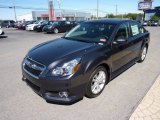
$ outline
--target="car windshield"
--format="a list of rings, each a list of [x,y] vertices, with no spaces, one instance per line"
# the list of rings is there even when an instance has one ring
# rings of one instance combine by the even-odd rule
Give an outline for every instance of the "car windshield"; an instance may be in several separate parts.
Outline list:
[[[38,21],[33,24],[39,24],[41,22],[39,21]]]
[[[57,22],[56,20],[55,23],[54,21],[52,25],[54,25],[54,26],[59,24],[58,20]]]
[[[69,33],[64,36],[64,38],[72,40],[75,40],[85,42],[94,42],[92,43],[106,42],[110,37],[116,25],[114,24],[106,23],[90,22],[85,22],[87,23],[83,23],[79,25],[78,25],[69,32]]]
[[[151,20],[151,22],[159,22],[156,20]]]
[[[42,25],[48,24],[48,21],[44,21],[43,20]]]

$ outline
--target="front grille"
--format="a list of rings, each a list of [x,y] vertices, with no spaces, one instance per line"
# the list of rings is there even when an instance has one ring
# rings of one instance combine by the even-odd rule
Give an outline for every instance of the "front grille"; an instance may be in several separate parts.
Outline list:
[[[24,68],[29,72],[36,76],[39,76],[40,75],[42,71],[33,69],[31,68],[27,65],[25,65]]]
[[[40,63],[37,62],[29,58],[26,58],[24,61],[23,67],[25,71],[34,77],[38,77],[45,69],[45,66]]]

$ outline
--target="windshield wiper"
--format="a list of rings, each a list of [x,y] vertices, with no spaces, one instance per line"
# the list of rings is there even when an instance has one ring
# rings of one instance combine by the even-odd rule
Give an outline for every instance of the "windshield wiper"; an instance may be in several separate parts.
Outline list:
[[[94,43],[89,41],[84,40],[76,39],[77,38],[65,37],[61,37],[68,40],[78,41],[88,43]]]

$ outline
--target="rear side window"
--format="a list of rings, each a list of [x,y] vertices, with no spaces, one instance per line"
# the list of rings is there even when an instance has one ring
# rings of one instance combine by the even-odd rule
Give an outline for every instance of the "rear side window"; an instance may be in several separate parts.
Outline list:
[[[131,32],[132,36],[136,36],[140,34],[145,32],[146,30],[143,28],[144,27],[139,24],[135,22],[132,22],[130,23],[131,27]]]
[[[10,23],[14,23],[14,21],[10,21]]]
[[[139,29],[140,33],[145,33],[146,31],[146,29],[142,26],[140,24]]]

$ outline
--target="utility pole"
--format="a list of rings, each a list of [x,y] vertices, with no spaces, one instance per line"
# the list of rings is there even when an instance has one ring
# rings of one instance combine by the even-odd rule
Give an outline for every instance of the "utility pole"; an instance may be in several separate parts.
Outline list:
[[[118,9],[118,5],[116,3],[115,7],[116,5],[116,15],[117,17]]]
[[[61,0],[57,0],[59,8],[60,10],[61,8]]]
[[[13,0],[13,6],[15,18],[15,21],[17,21],[16,9],[15,4],[15,0]]]
[[[61,0],[57,0],[59,8],[60,14],[61,19],[60,17],[61,21],[63,18],[61,6]]]
[[[99,17],[99,0],[97,0],[97,20]]]

